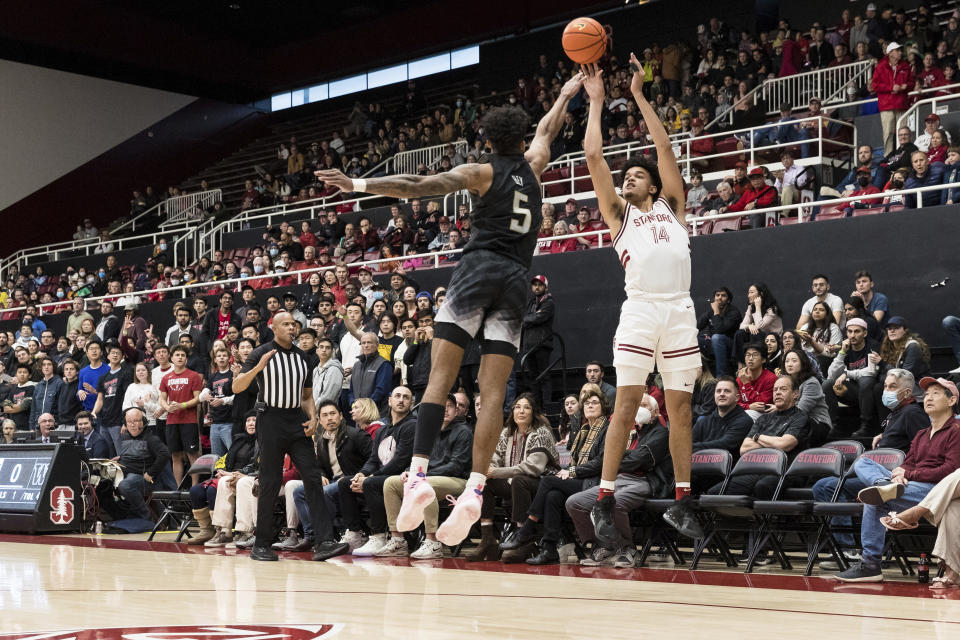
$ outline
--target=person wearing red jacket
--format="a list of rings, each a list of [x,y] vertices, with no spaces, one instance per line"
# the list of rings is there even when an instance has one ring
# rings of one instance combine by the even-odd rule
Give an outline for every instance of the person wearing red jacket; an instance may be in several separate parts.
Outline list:
[[[853,197],[876,194],[882,192],[878,188],[871,183],[871,171],[869,167],[859,167],[856,172],[856,177],[858,188],[849,195]],[[862,199],[848,204],[845,209],[847,217],[851,215],[854,209],[869,208],[875,206],[879,206],[882,202],[882,198],[874,198],[870,199]]]
[[[737,380],[739,391],[738,403],[754,421],[760,414],[769,412],[773,397],[773,387],[777,377],[774,373],[765,368],[766,354],[762,343],[751,343],[745,347],[743,355],[745,366],[739,370]]]
[[[914,87],[916,82],[912,68],[906,61],[902,60],[902,45],[891,41],[886,48],[886,57],[877,63],[872,78],[872,87],[878,98],[878,109],[880,113],[885,153],[888,154],[894,150],[896,122],[909,106],[909,93]]]
[[[779,205],[779,196],[776,188],[765,183],[762,167],[756,167],[749,172],[750,186],[745,189],[739,199],[728,207],[721,209],[721,213],[755,210]],[[762,228],[764,221],[764,214],[750,215],[750,228]]]

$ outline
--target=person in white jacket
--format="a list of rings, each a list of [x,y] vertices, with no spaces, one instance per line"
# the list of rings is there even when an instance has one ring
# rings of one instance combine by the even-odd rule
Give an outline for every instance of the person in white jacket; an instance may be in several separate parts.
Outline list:
[[[145,413],[148,425],[148,432],[156,429],[156,413],[160,406],[159,401],[160,396],[159,392],[152,383],[152,372],[145,363],[141,362],[134,366],[134,382],[127,387],[122,404],[123,411],[135,406],[141,408]]]

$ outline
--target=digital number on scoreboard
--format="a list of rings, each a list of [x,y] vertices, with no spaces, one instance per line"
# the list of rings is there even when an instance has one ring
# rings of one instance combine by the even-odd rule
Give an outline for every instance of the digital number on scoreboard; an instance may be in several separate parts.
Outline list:
[[[52,452],[31,451],[17,452],[6,449],[0,456],[0,511],[32,511],[36,506],[51,468]]]

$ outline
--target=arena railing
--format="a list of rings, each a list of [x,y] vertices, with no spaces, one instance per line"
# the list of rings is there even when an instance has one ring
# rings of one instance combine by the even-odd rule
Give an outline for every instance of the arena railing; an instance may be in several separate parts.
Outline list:
[[[760,214],[777,214],[781,212],[806,208],[821,207],[883,198],[896,197],[906,198],[912,195],[960,187],[960,182],[939,185],[882,192],[865,196],[854,196],[784,205],[741,212],[699,216],[687,215],[686,220],[691,229],[690,234],[696,236],[701,223],[739,218]],[[296,285],[306,283],[312,273],[333,269],[334,263],[327,266],[291,271],[286,271],[279,275],[226,279],[138,291],[131,293],[106,295],[84,298],[89,302],[96,302],[105,299],[118,300],[135,298],[138,303],[144,304],[143,298],[154,293],[172,294],[184,298],[192,294],[232,286],[238,291],[242,286],[260,278],[268,278],[294,276]],[[362,266],[371,267],[385,263],[396,262],[402,263],[414,259],[425,261],[429,266],[420,265],[419,269],[440,267],[442,257],[462,253],[462,249],[457,249],[347,263],[349,268],[354,269]],[[538,242],[558,241],[570,239],[596,237],[598,242],[595,248],[602,248],[612,244],[608,227],[586,232],[538,238]],[[59,301],[35,305],[41,310],[63,307],[66,312],[69,302]],[[25,311],[26,307],[0,308],[0,314]],[[918,199],[918,208],[923,208],[922,199]],[[802,214],[798,219],[803,222]]]
[[[759,215],[764,215],[765,219],[764,227],[777,225],[778,214],[789,211],[798,210],[798,223],[804,223],[805,212],[799,210],[827,207],[846,204],[859,203],[865,201],[886,199],[892,197],[900,197],[902,201],[872,206],[880,207],[904,204],[908,197],[932,191],[941,191],[947,189],[960,188],[960,182],[951,183],[907,189],[884,191],[873,194],[853,196],[810,201],[772,207],[758,208],[747,211],[731,212],[720,214],[695,216],[688,214],[686,220],[691,230],[691,235],[699,235],[700,223],[723,221]],[[916,207],[908,208],[923,208],[922,197],[916,199]],[[815,222],[813,219],[805,222]]]
[[[213,289],[234,286],[237,293],[243,285],[261,279],[285,278],[292,275],[296,281],[287,285],[291,286],[307,283],[311,274],[332,270],[335,266],[332,262],[330,265],[293,271],[287,271],[269,276],[253,276],[242,278],[225,279],[137,291],[136,292],[86,297],[85,302],[97,302],[104,299],[119,300],[136,298],[139,304],[150,304],[143,299],[151,294],[160,293],[165,295],[184,298]],[[373,271],[378,271],[375,266],[393,262],[401,263],[416,259],[423,261],[418,270],[439,268],[444,262],[443,257],[462,253],[463,249],[455,249],[418,254],[351,262],[346,265],[351,269],[362,267],[371,267]],[[543,240],[563,240],[585,237],[597,237],[596,249],[610,245],[610,230],[605,228],[580,233],[539,239]],[[67,313],[70,301],[60,301],[35,305],[41,311],[62,306]],[[0,314],[24,311],[27,307],[0,308]]]
[[[923,128],[919,116],[922,109],[929,106],[931,114],[941,115],[937,108],[940,104],[954,100],[960,99],[960,93],[954,93],[941,96],[935,96],[917,101],[906,111],[898,119],[896,124],[897,130],[905,125],[918,134]],[[960,88],[960,84],[948,86]]]
[[[163,203],[163,211],[167,219],[161,226],[162,228],[173,224],[186,223],[201,217],[203,210],[210,208],[217,202],[222,202],[222,190],[218,188],[210,190],[168,198]]]
[[[43,257],[47,259],[43,262],[52,262],[77,256],[61,256],[61,254],[82,251],[82,255],[87,256],[95,254],[102,241],[98,238],[84,241],[74,241],[62,243],[58,243],[20,250],[0,262],[0,278],[5,278],[13,266],[21,267],[21,260],[25,264],[30,258]],[[104,257],[109,254],[126,249],[157,243],[160,238],[169,239],[177,238],[177,234],[185,232],[189,235],[191,231],[187,227],[164,231],[157,231],[147,234],[115,238],[111,238],[108,242],[114,245],[112,250],[103,253]]]
[[[857,142],[856,129],[851,123],[822,116],[815,116],[789,121],[791,126],[811,122],[816,123],[816,136],[803,140],[755,147],[752,143],[757,132],[778,128],[781,124],[773,123],[720,133],[707,134],[693,138],[689,137],[673,141],[674,152],[685,176],[689,177],[699,163],[725,158],[747,155],[749,166],[757,166],[757,154],[788,148],[814,146],[817,153],[795,159],[798,165],[815,165],[822,162],[825,146],[855,151]],[[589,181],[589,173],[576,174],[576,168],[585,162],[585,153],[579,152],[567,154],[562,162],[556,161],[547,165],[547,170],[567,167],[569,175],[555,180],[549,180],[542,183],[543,191],[546,197],[548,186],[569,184],[569,194],[577,194],[576,186],[578,181]],[[750,148],[738,149],[701,156],[691,156],[693,142],[711,138],[724,140],[732,137],[747,138]],[[625,144],[603,147],[603,157],[631,157],[647,151],[655,150],[655,145],[630,142]],[[824,136],[825,127],[831,123],[851,131],[852,143]],[[718,179],[730,174],[731,168],[717,171],[702,173],[704,180]],[[613,173],[619,173],[619,169],[613,169]],[[778,162],[761,164],[778,164]]]

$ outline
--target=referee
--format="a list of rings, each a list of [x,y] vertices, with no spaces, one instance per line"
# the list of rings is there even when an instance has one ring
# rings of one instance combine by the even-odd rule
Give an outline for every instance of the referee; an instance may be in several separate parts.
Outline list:
[[[288,453],[302,478],[315,534],[314,560],[319,561],[348,552],[349,544],[335,542],[332,521],[322,494],[323,477],[317,463],[312,438],[317,429],[318,419],[312,395],[312,376],[307,355],[292,343],[297,331],[295,318],[289,312],[282,312],[273,317],[274,339],[252,351],[232,384],[234,394],[243,392],[256,377],[260,391],[255,406],[258,414],[257,429],[260,451],[259,490],[255,545],[251,553],[252,560],[277,561],[279,556],[269,547],[273,537],[273,510],[281,487],[284,456]],[[303,421],[304,411],[308,421]]]

